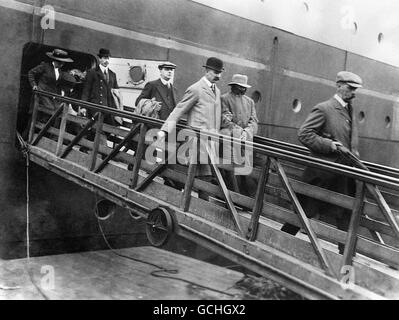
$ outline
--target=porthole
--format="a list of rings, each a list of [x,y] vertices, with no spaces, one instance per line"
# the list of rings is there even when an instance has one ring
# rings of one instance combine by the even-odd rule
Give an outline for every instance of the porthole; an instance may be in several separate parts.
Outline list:
[[[132,66],[129,71],[130,81],[133,85],[138,85],[144,82],[145,80],[145,75],[146,73],[144,68],[140,66]]]
[[[358,29],[358,24],[355,22],[353,22],[353,30],[352,30],[354,34],[356,34]]]
[[[390,128],[391,126],[391,118],[388,116],[385,117],[385,122],[386,128]]]
[[[292,104],[293,111],[296,113],[300,112],[302,105],[300,100],[298,99],[294,99],[293,103]]]
[[[382,42],[384,38],[384,34],[383,33],[379,33],[378,36],[378,43],[381,43]]]
[[[359,122],[362,123],[365,121],[365,113],[362,111],[360,111],[359,114],[358,119],[359,117]]]
[[[256,103],[260,102],[262,99],[261,93],[257,90],[255,90],[251,95],[251,97],[254,101]]]

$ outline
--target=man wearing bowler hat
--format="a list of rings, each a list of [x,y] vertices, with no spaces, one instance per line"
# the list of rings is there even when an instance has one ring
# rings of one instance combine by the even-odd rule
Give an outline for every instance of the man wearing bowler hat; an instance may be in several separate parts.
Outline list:
[[[187,89],[181,101],[176,106],[165,122],[158,134],[158,139],[163,139],[167,133],[170,133],[176,129],[176,125],[180,118],[185,114],[187,115],[187,125],[204,131],[217,132],[220,130],[221,118],[221,113],[220,90],[216,87],[216,83],[220,78],[223,71],[223,61],[215,57],[209,57],[204,66],[205,70],[205,74],[202,78]],[[211,179],[212,175],[210,166],[206,164],[199,164],[197,168],[197,176],[207,177]],[[199,194],[205,199],[209,197]]]
[[[62,71],[61,70],[65,63],[73,62],[66,51],[59,49],[55,49],[51,52],[47,52],[46,55],[52,60],[49,62],[43,62],[29,71],[28,74],[28,79],[30,84],[34,90],[39,90],[46,91],[51,93],[60,94],[61,92],[58,83]],[[55,106],[54,102],[51,98],[40,96],[40,102],[42,106],[50,110],[55,110]]]
[[[176,105],[176,90],[172,82],[173,77],[176,65],[170,62],[167,62],[159,64],[158,68],[160,71],[160,78],[156,80],[148,82],[139,96],[136,100],[135,105],[137,106],[142,99],[152,99],[160,107],[158,113],[158,118],[165,121]]]
[[[298,131],[298,137],[300,142],[311,150],[311,155],[337,163],[351,165],[345,158],[345,154],[351,152],[358,157],[358,133],[355,112],[353,112],[352,102],[355,97],[355,91],[362,86],[362,79],[357,75],[351,72],[346,71],[342,71],[337,74],[336,81],[337,90],[335,95],[329,100],[316,105]],[[355,191],[354,180],[346,177],[335,174],[330,172],[309,167],[304,170],[303,179],[307,183],[329,189],[330,190],[348,195],[353,195]],[[340,207],[325,203],[319,200],[304,196],[298,196],[304,210],[308,217],[313,217],[319,214],[324,215],[328,215],[335,219],[338,229],[346,231],[348,228],[350,219],[351,211]],[[294,226],[287,223],[283,226],[282,230],[294,235],[299,231],[299,227]],[[342,254],[344,250],[344,244],[338,243],[339,251]]]
[[[257,133],[258,127],[258,119],[256,113],[254,101],[249,97],[245,95],[247,89],[251,87],[248,83],[248,78],[246,75],[234,74],[230,83],[228,83],[231,91],[221,96],[222,113],[221,134],[226,134],[243,141],[253,141],[253,136]],[[248,176],[249,172],[240,174],[240,171],[235,171],[235,174],[225,174],[225,177],[229,185],[236,185],[235,188],[238,188],[240,192],[246,195],[254,195],[256,188],[256,182]],[[251,156],[253,154],[244,154],[244,157]],[[234,181],[228,181],[232,179]]]
[[[113,108],[117,108],[114,100],[112,91],[119,89],[117,81],[116,75],[113,71],[109,69],[109,59],[111,55],[109,49],[101,48],[98,53],[99,65],[97,68],[89,70],[87,74],[82,93],[82,100],[101,105]],[[112,125],[117,125],[113,117],[107,114],[104,119],[104,123]],[[93,116],[93,111],[87,109],[87,114],[89,118]]]

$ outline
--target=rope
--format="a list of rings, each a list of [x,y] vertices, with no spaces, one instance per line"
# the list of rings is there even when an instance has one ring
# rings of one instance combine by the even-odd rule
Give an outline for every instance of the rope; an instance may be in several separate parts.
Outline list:
[[[173,274],[178,274],[180,270],[176,269],[167,269],[163,267],[153,263],[129,256],[121,254],[114,249],[110,244],[104,232],[99,219],[98,218],[98,209],[96,205],[94,210],[94,214],[97,219],[98,225],[102,236],[108,248],[116,255],[120,257],[151,266],[156,268],[160,270],[154,270],[149,274],[154,277],[171,279],[181,281],[190,284],[190,285],[198,287],[211,291],[232,297],[234,297],[237,295],[232,294],[213,288],[202,285],[182,278],[165,275],[160,275],[160,273]],[[97,204],[97,196],[95,193],[95,203]]]
[[[21,151],[26,160],[26,253],[27,261],[26,270],[29,277],[30,281],[39,293],[45,300],[49,300],[49,298],[41,289],[36,283],[33,278],[33,273],[30,269],[30,234],[29,230],[30,222],[30,213],[29,209],[30,205],[29,188],[29,178],[30,150],[29,146],[23,139],[19,132],[17,132],[17,137],[21,147]]]

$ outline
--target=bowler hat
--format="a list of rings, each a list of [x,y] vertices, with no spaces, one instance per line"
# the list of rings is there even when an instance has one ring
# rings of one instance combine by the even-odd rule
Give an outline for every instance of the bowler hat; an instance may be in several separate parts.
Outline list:
[[[224,70],[223,65],[223,61],[215,57],[211,57],[207,59],[206,63],[203,67],[211,69],[218,72],[222,72]]]
[[[109,49],[101,48],[100,47],[98,55],[100,58],[105,57],[109,57],[111,56],[110,51]]]
[[[166,68],[176,69],[177,66],[174,64],[168,61],[169,62],[162,63],[159,65],[158,66],[159,69]]]
[[[248,78],[246,75],[236,74],[234,74],[232,78],[232,81],[227,85],[238,85],[246,88],[250,88],[251,86],[247,84]]]
[[[66,51],[59,49],[54,49],[53,52],[47,52],[46,55],[52,59],[55,60],[63,62],[73,62],[73,60],[72,59],[68,57],[68,53]]]
[[[349,86],[353,87],[358,88],[362,87],[362,79],[357,75],[351,72],[345,71],[339,71],[337,75],[336,80],[337,84],[339,82],[347,83]]]

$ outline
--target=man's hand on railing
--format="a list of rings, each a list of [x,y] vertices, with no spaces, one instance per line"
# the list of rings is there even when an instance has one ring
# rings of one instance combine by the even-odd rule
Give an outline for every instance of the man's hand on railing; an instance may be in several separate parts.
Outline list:
[[[36,85],[31,88],[35,91],[38,90],[38,86]]]
[[[78,117],[79,116],[87,117],[87,110],[84,108],[79,107],[78,113]]]

